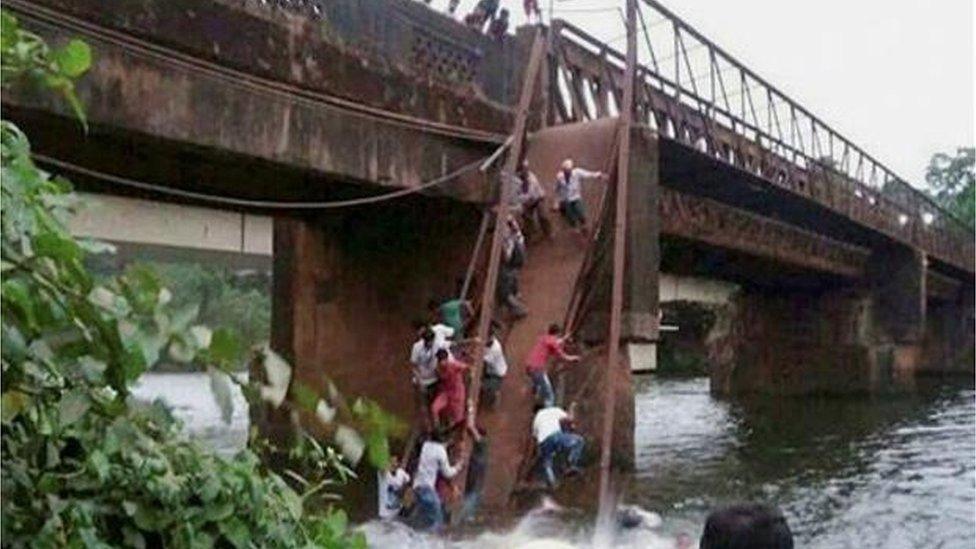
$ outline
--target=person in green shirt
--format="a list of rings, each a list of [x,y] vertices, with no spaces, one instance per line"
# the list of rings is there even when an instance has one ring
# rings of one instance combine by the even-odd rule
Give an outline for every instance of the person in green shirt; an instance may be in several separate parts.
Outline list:
[[[442,323],[454,329],[456,334],[463,334],[464,328],[465,318],[473,314],[473,310],[470,301],[456,298],[452,298],[438,305],[435,300],[431,300],[428,306],[435,318],[439,318]]]

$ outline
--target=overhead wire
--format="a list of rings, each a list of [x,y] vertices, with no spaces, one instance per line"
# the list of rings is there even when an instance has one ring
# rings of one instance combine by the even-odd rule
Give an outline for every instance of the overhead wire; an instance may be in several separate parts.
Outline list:
[[[131,188],[187,199],[227,206],[260,209],[293,210],[321,210],[347,208],[378,203],[417,193],[445,183],[471,171],[479,170],[492,155],[480,158],[448,173],[418,185],[387,193],[358,198],[333,201],[279,201],[238,198],[182,189],[144,182],[86,167],[32,151],[31,156],[41,163],[89,177]]]

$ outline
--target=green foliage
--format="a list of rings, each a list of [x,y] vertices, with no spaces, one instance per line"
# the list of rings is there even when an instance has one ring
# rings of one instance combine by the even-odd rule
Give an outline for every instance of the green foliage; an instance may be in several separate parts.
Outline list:
[[[324,396],[312,391],[312,404],[319,422],[330,428],[339,452],[303,434],[289,451],[291,467],[284,478],[266,468],[251,449],[226,460],[200,448],[181,434],[181,426],[161,403],[143,404],[130,397],[130,385],[161,357],[206,368],[212,375],[215,396],[228,412],[232,384],[241,384],[232,374],[244,357],[243,345],[233,330],[197,325],[197,308],[178,301],[151,268],[134,268],[115,278],[99,280],[85,267],[88,255],[112,251],[108,245],[72,238],[64,222],[75,199],[67,181],[40,170],[31,160],[29,140],[15,125],[3,120],[0,124],[2,255],[0,417],[2,433],[0,469],[0,536],[8,547],[211,547],[365,547],[363,535],[350,532],[346,514],[336,507],[330,487],[354,477],[348,465],[365,452],[379,465],[387,460],[385,435],[399,424],[368,400],[350,410],[341,405],[341,396],[330,383]],[[3,49],[4,86],[9,74],[43,74],[54,69],[69,78],[79,75],[87,65],[87,47],[71,46],[52,54],[36,36],[20,31],[11,17],[3,13]],[[265,347],[256,358],[264,373],[255,385],[243,386],[245,395],[275,407],[287,406],[292,376],[290,365]]]
[[[91,64],[92,56],[90,48],[84,41],[74,39],[59,49],[52,49],[37,35],[21,28],[15,17],[6,11],[1,11],[0,17],[0,78],[6,88],[15,83],[23,83],[33,88],[54,90],[63,96],[83,125],[87,125],[83,108],[75,93],[74,80],[86,72]]]
[[[974,164],[976,164],[976,148],[958,148],[955,157],[945,153],[936,153],[932,158],[926,172],[926,180],[931,190],[930,193],[939,204],[973,227],[976,220],[976,175],[974,175]]]
[[[271,304],[267,278],[262,276],[248,277],[237,276],[231,269],[194,263],[164,263],[149,262],[129,265],[126,272],[147,269],[158,274],[163,283],[173,293],[173,305],[179,308],[194,308],[197,312],[197,319],[200,323],[211,326],[222,326],[239,335],[244,348],[251,348],[268,342],[270,331],[270,318]]]

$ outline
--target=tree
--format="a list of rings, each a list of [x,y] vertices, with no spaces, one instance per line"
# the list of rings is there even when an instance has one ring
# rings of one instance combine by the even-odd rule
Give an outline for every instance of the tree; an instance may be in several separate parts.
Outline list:
[[[112,251],[105,244],[73,238],[64,224],[75,197],[68,181],[39,169],[32,161],[27,135],[7,120],[0,121],[0,222],[2,226],[0,304],[2,376],[0,380],[0,536],[5,547],[310,547],[364,547],[364,537],[351,531],[329,488],[353,475],[350,469],[364,454],[378,467],[388,460],[387,435],[401,426],[370,401],[360,400],[347,407],[331,383],[325,396],[292,381],[290,366],[266,347],[256,355],[266,374],[259,386],[244,385],[231,374],[246,355],[235,332],[225,328],[211,329],[197,322],[195,308],[175,307],[172,295],[151,268],[138,268],[103,281],[86,268],[86,257]],[[291,468],[282,476],[267,468],[249,448],[230,458],[219,457],[190,441],[164,405],[137,403],[131,396],[132,383],[161,356],[209,370],[216,399],[227,410],[231,383],[239,383],[252,400],[306,411],[323,424],[339,451],[303,435],[288,452]],[[92,57],[87,45],[76,40],[59,49],[49,48],[40,37],[22,29],[11,15],[1,10],[3,87],[21,83],[62,93],[79,112],[82,108],[74,94],[74,79],[85,73]]]
[[[957,149],[955,157],[945,153],[938,153],[934,154],[926,171],[926,180],[930,189],[930,194],[937,203],[964,221],[972,227],[976,218],[976,195],[973,190],[976,185],[976,176],[974,176],[974,162],[976,162],[976,149],[963,147]]]

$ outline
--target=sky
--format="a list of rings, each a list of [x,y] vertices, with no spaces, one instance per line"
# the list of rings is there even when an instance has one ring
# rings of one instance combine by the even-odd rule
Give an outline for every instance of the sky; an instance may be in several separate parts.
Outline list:
[[[663,4],[757,73],[914,185],[923,186],[925,168],[934,152],[954,152],[959,146],[974,146],[974,0],[662,0]],[[614,47],[624,49],[624,27],[616,7],[623,7],[625,0],[553,0],[554,15],[568,20],[605,40],[615,38]],[[501,5],[511,11],[515,25],[523,23],[522,1],[501,0]],[[470,11],[476,0],[462,0],[459,13]],[[443,9],[446,0],[433,0],[432,7]],[[538,0],[546,14],[551,0]]]

